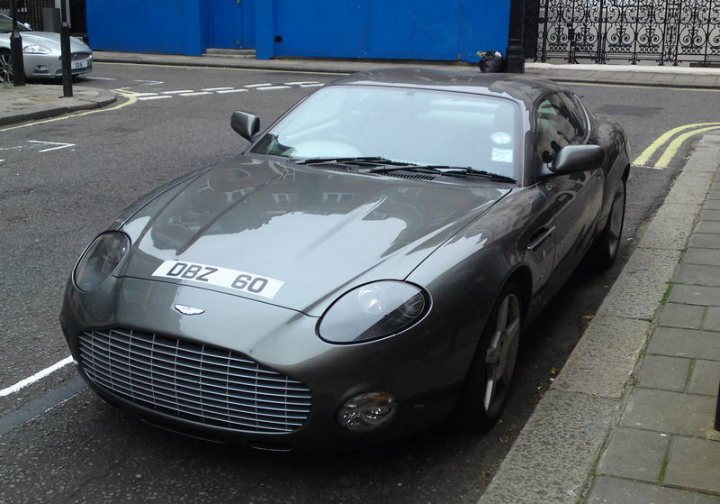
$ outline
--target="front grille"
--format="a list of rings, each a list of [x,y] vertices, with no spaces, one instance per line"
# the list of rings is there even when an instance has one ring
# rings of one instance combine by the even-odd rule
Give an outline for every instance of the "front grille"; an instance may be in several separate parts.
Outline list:
[[[311,404],[311,393],[306,385],[264,366],[241,354],[225,349],[128,329],[113,330],[86,332],[80,335],[80,365],[90,380],[99,387],[139,405],[178,417],[188,419],[211,426],[216,426],[249,433],[285,433],[294,431],[306,422]]]
[[[83,60],[89,58],[91,55],[91,53],[83,52],[80,52],[76,53],[71,53],[71,60],[74,61],[79,60]]]

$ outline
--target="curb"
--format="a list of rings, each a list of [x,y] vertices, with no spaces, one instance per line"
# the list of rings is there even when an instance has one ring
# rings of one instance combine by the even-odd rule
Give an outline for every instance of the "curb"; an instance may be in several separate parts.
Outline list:
[[[103,91],[97,99],[90,100],[81,98],[77,99],[82,102],[69,105],[57,105],[39,110],[25,112],[21,112],[10,115],[0,116],[0,126],[6,126],[24,122],[49,118],[70,113],[86,110],[90,110],[104,107],[117,101],[117,97],[114,93]]]
[[[653,327],[653,320],[686,245],[718,166],[720,155],[720,135],[703,137],[656,214],[560,373],[527,422],[478,504],[537,503],[577,504],[583,501],[592,481],[594,468],[611,431],[618,421],[637,365]]]

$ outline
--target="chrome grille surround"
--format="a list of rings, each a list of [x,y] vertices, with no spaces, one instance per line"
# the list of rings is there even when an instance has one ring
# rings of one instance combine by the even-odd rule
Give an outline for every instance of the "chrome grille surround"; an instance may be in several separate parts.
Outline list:
[[[84,332],[79,337],[80,365],[91,382],[115,395],[147,408],[210,426],[220,427],[246,433],[267,434],[289,433],[301,427],[307,421],[311,405],[311,392],[306,385],[262,365],[243,355],[227,349],[129,329],[114,329],[101,331]]]

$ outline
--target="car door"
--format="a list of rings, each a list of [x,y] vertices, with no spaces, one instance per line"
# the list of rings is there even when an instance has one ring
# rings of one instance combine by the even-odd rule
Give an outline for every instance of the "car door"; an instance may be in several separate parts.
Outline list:
[[[543,211],[547,220],[547,226],[555,236],[554,277],[561,282],[572,272],[584,255],[590,245],[601,208],[604,182],[604,173],[602,168],[567,174],[552,174],[552,165],[559,151],[565,146],[586,144],[590,136],[590,125],[586,116],[569,96],[563,93],[553,93],[540,100],[535,114],[536,128],[536,146],[539,177],[537,187],[546,197],[546,206]]]

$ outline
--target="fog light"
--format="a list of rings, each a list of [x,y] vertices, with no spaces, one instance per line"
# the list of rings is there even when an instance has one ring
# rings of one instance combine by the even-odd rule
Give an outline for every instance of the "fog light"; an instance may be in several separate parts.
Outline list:
[[[353,432],[367,432],[382,427],[390,421],[394,414],[397,406],[393,397],[388,394],[381,392],[372,392],[358,395],[345,403],[338,413],[338,422],[345,428]]]

